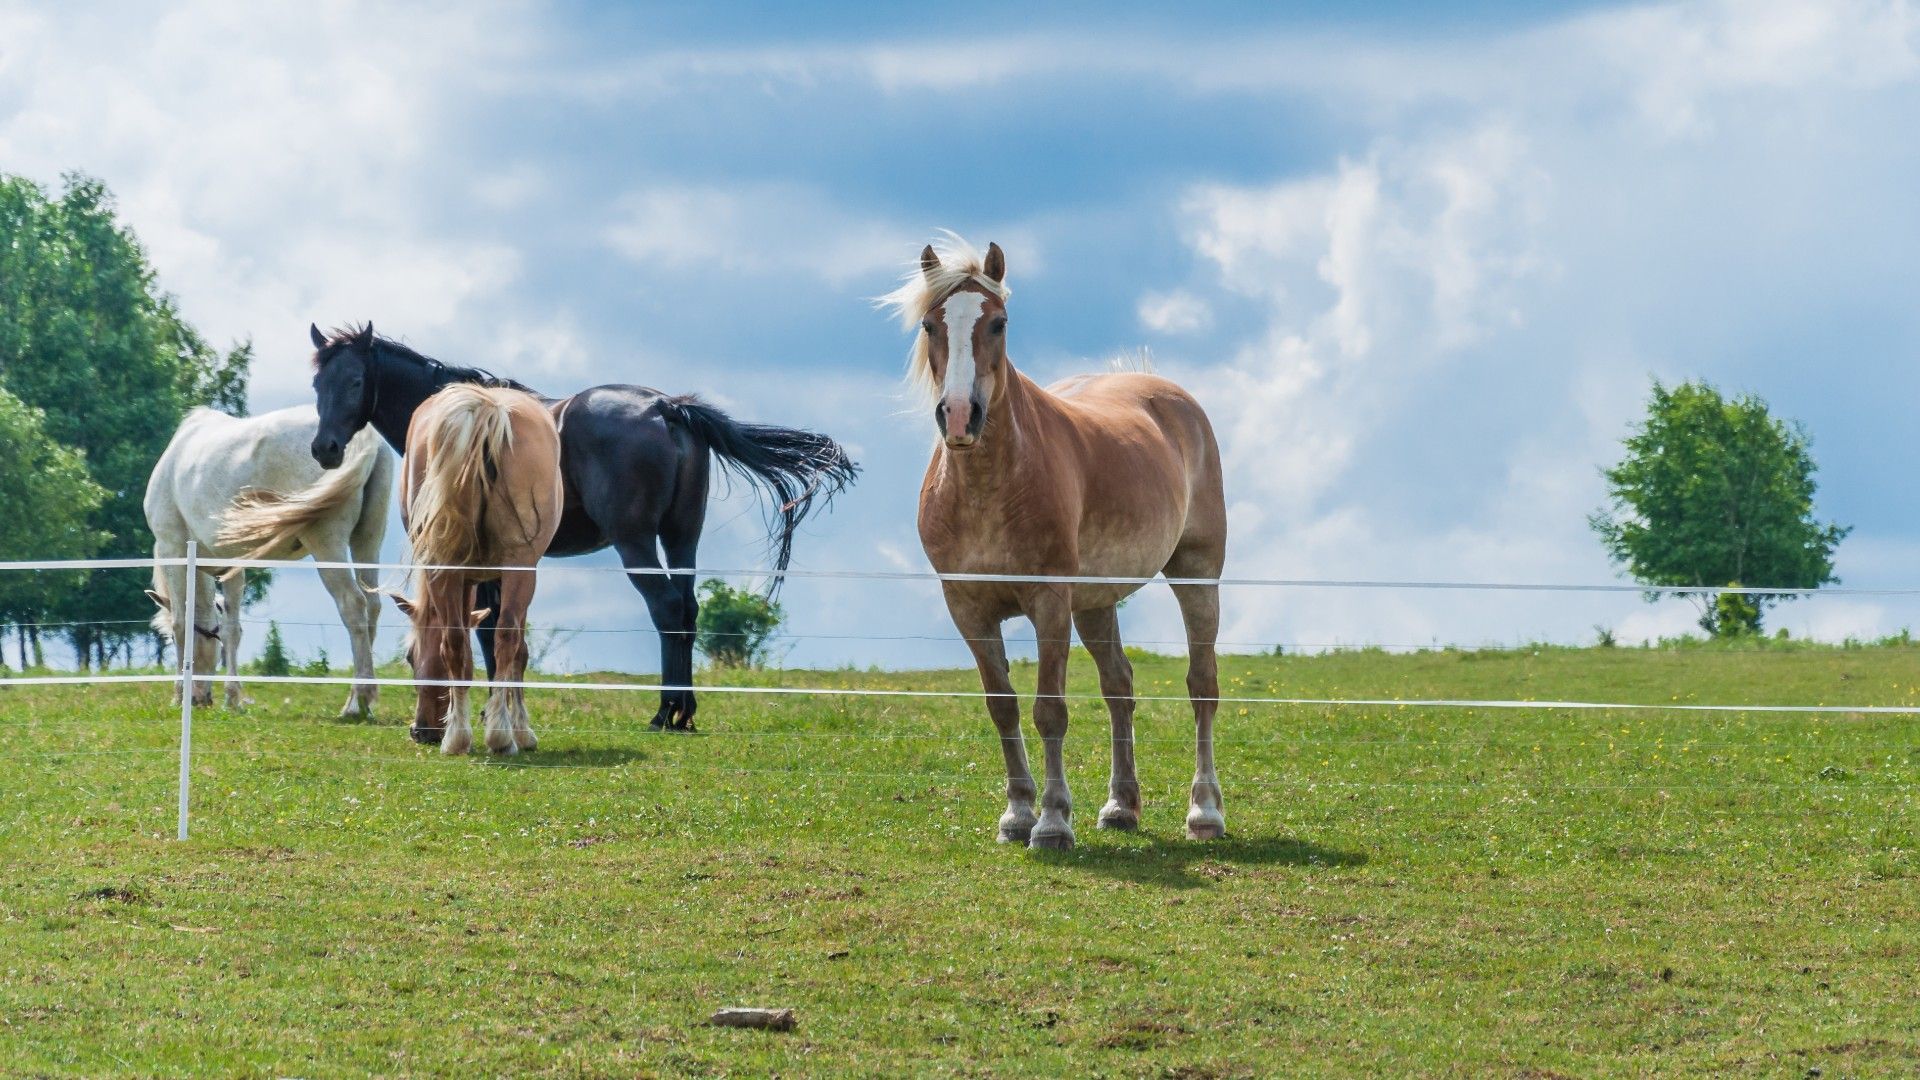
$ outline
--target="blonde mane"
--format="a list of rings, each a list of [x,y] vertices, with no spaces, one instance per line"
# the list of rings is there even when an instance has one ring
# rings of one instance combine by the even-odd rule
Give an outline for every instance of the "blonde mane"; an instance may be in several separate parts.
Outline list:
[[[941,229],[941,236],[931,244],[939,261],[939,268],[931,275],[925,273],[917,257],[898,288],[874,300],[876,307],[896,312],[904,329],[915,331],[931,311],[957,289],[969,284],[980,287],[1005,302],[1011,293],[1003,281],[996,282],[985,274],[983,254],[954,232]],[[928,335],[916,332],[909,353],[906,375],[908,386],[931,402],[937,394],[927,353]]]

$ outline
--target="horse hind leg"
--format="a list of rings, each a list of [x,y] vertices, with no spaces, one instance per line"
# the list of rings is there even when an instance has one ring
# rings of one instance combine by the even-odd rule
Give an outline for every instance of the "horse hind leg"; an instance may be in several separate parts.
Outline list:
[[[370,623],[378,617],[377,597],[367,594],[354,572],[343,568],[327,568],[316,571],[323,585],[335,603],[337,612],[349,636],[355,681],[338,715],[342,717],[371,716],[373,697],[370,680],[373,676],[372,635]],[[373,615],[368,617],[369,600],[374,600]],[[337,561],[330,552],[321,561]]]
[[[432,610],[445,611],[452,616],[447,628],[430,631],[442,637],[449,654],[448,676],[459,683],[449,689],[449,709],[441,742],[441,753],[451,755],[465,754],[471,749],[472,737],[469,715],[470,683],[473,679],[474,668],[470,640],[460,625],[462,616],[454,613],[460,611],[460,605],[444,605]],[[463,587],[453,594],[464,599],[467,590]]]
[[[1101,691],[1111,716],[1111,767],[1109,797],[1097,820],[1097,827],[1105,829],[1137,830],[1142,806],[1134,756],[1134,721],[1133,672],[1121,642],[1116,606],[1076,612],[1074,622],[1082,643],[1092,656],[1098,671]]]
[[[1196,724],[1196,768],[1190,792],[1190,805],[1186,820],[1188,837],[1197,840],[1219,839],[1225,833],[1223,799],[1214,764],[1213,731],[1219,696],[1216,649],[1219,615],[1218,585],[1171,585],[1182,614],[1188,640],[1189,660],[1187,684]],[[1169,577],[1217,577],[1222,563],[1218,557],[1198,557],[1181,552],[1170,561],[1165,571]]]
[[[221,644],[223,666],[227,677],[225,688],[225,706],[230,709],[239,710],[251,703],[239,679],[238,658],[241,644],[242,628],[241,617],[246,585],[243,572],[221,582],[225,607]]]
[[[533,598],[535,579],[533,571],[510,571],[502,575],[498,592],[501,611],[495,634],[495,654],[501,664],[495,681],[510,683],[524,681],[527,671],[529,651],[526,639],[526,614]],[[487,703],[486,743],[491,752],[509,755],[536,748],[537,742],[527,717],[522,688],[495,687]]]
[[[440,751],[446,755],[464,755],[471,749],[472,735],[469,717],[469,695],[467,687],[453,687],[449,694],[449,708],[444,721],[443,733],[440,743]]]
[[[649,725],[654,729],[691,730],[693,620],[687,609],[687,595],[674,577],[654,572],[629,574],[630,581],[646,602],[661,642],[661,669],[663,689],[659,708]],[[657,571],[663,569],[653,536],[641,540],[617,543],[616,547],[625,567],[631,570]]]

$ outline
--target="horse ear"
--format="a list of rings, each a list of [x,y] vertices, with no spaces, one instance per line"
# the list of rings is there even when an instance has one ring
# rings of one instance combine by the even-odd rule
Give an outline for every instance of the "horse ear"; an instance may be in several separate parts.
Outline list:
[[[369,321],[355,336],[355,343],[363,349],[371,346],[374,336],[373,324]]]
[[[920,257],[920,265],[924,276],[931,280],[941,267],[940,259],[932,246],[929,244],[924,247]]]
[[[170,606],[166,597],[151,589],[147,589],[145,594],[163,611],[170,610]]]
[[[317,324],[310,323],[310,338],[316,350],[325,348],[327,341],[326,336],[318,329]]]
[[[491,612],[492,608],[484,608],[470,612],[470,628],[477,628]]]
[[[410,619],[415,616],[415,606],[408,598],[397,592],[387,592],[386,594],[392,599],[399,610]]]
[[[983,269],[986,276],[994,282],[999,283],[1003,281],[1006,270],[1005,257],[1003,252],[996,243],[990,243],[989,248],[985,257]]]

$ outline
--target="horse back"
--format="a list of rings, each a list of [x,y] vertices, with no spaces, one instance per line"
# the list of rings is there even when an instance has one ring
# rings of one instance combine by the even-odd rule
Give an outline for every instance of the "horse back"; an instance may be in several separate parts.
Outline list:
[[[1205,412],[1190,393],[1173,381],[1151,373],[1116,372],[1075,376],[1047,387],[1077,437],[1083,469],[1092,475],[1121,473],[1126,484],[1156,483],[1169,485],[1164,494],[1172,495],[1177,487],[1183,506],[1207,488],[1220,488],[1221,472],[1217,442]]]

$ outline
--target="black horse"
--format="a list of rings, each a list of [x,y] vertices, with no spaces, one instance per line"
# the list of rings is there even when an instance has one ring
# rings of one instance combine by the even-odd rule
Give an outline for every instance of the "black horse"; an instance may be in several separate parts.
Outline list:
[[[693,568],[705,514],[712,454],[726,468],[768,494],[777,510],[771,534],[777,569],[787,569],[795,532],[819,498],[826,501],[852,481],[859,470],[839,444],[821,434],[783,427],[741,423],[691,395],[671,396],[639,386],[603,385],[547,402],[561,431],[564,514],[547,556],[581,555],[613,545],[627,569]],[[310,451],[323,469],[338,467],[349,439],[369,422],[401,454],[414,411],[441,387],[459,382],[527,388],[480,369],[442,363],[374,333],[371,324],[327,335],[310,326],[319,427]],[[652,727],[692,730],[696,706],[692,685],[692,655],[697,612],[694,576],[690,574],[630,574],[629,581],[643,595],[661,640],[663,693]],[[475,603],[491,612],[476,631],[487,670],[494,670],[493,635],[498,583],[482,586]]]

